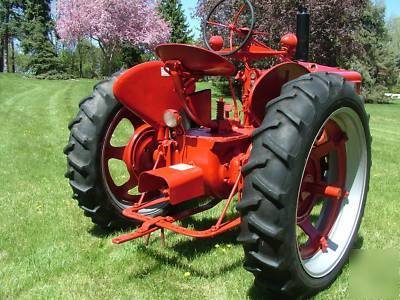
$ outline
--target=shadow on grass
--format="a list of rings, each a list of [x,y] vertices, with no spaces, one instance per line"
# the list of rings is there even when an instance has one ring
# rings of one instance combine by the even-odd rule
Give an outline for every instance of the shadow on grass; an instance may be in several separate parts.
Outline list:
[[[230,272],[235,269],[242,266],[243,262],[241,257],[237,259],[233,262],[214,269],[205,271],[191,266],[190,261],[193,260],[214,249],[216,244],[222,245],[233,244],[238,244],[236,240],[238,233],[238,228],[212,238],[202,239],[197,239],[187,238],[174,244],[169,247],[167,242],[167,250],[162,250],[152,247],[151,245],[157,242],[158,238],[153,238],[149,246],[139,245],[138,250],[147,256],[159,262],[139,272],[135,272],[129,275],[129,277],[136,278],[144,277],[167,266],[173,268],[177,268],[189,272],[194,276],[207,279],[211,279],[222,274]],[[247,294],[250,299],[280,299],[284,300],[289,299],[294,299],[296,298],[283,297],[253,283]],[[201,219],[189,218],[181,222],[184,227],[191,226],[200,229],[206,229],[211,227],[216,222],[215,218],[203,218]],[[88,232],[96,237],[103,238],[108,237],[116,231],[103,229],[99,226],[93,226]],[[362,236],[358,235],[352,248],[356,250],[362,248],[364,241]],[[186,258],[189,262],[182,261],[182,257]],[[348,260],[343,267],[347,267],[349,263]],[[177,254],[171,254],[171,250]],[[134,230],[133,226],[130,230]],[[155,237],[158,235],[155,232]]]
[[[115,232],[115,230],[109,229],[104,229],[104,228],[97,225],[93,225],[93,227],[88,230],[88,233],[92,235],[93,236],[100,238],[104,238],[108,237]]]
[[[362,236],[358,234],[353,246],[353,249],[356,250],[360,250],[362,248],[364,241],[364,240],[363,236]]]
[[[292,297],[287,297],[277,294],[258,285],[254,284],[253,285],[248,291],[248,297],[253,300],[277,300],[275,299],[284,300],[288,300],[297,299]]]
[[[193,239],[188,238],[176,244],[172,247],[175,251],[189,259],[191,259],[197,256],[208,252],[215,247],[216,244],[222,245],[231,244],[237,244],[236,239],[239,233],[237,228],[231,230],[217,236],[213,238]],[[204,218],[200,220],[190,218],[181,223],[185,227],[190,225],[200,230],[209,228],[215,224],[216,222],[215,218]]]
[[[87,232],[93,236],[100,238],[111,238],[112,235],[118,232],[118,233],[122,234],[134,231],[138,228],[138,225],[121,225],[121,228],[112,228],[108,229],[94,224]]]
[[[205,271],[201,269],[191,266],[190,261],[194,260],[206,253],[210,252],[214,249],[216,244],[223,246],[229,244],[237,244],[236,239],[238,232],[236,228],[215,237],[214,238],[196,239],[188,237],[181,241],[180,241],[169,247],[167,242],[167,251],[171,250],[177,254],[175,255],[162,251],[152,247],[140,246],[141,251],[150,257],[160,262],[150,270],[146,270],[145,273],[151,272],[163,267],[168,266],[184,270],[189,272],[194,276],[209,279],[230,272],[235,269],[242,266],[243,260],[239,258],[233,262],[214,269]],[[192,218],[189,218],[182,222],[182,225],[186,227],[189,225],[199,229],[206,229],[211,227],[216,222],[215,218],[203,218],[200,220]],[[189,262],[182,261],[182,257],[186,258]],[[157,242],[158,237],[153,239],[154,242]]]
[[[152,234],[149,246],[142,244],[138,244],[138,251],[159,262],[153,266],[150,266],[141,271],[130,274],[131,278],[140,277],[144,277],[167,266],[168,267],[181,269],[191,273],[194,276],[209,279],[231,271],[242,266],[243,260],[239,258],[233,262],[222,266],[211,271],[207,271],[191,266],[190,262],[214,249],[216,244],[223,246],[229,244],[233,245],[237,244],[236,239],[239,230],[236,228],[215,237],[211,238],[198,239],[187,237],[183,240],[176,242],[170,246],[168,244],[168,235],[166,242],[166,248],[152,247],[160,242],[159,231]],[[181,225],[185,227],[192,227],[200,230],[207,229],[216,223],[216,219],[211,217],[201,219],[189,218],[181,221]],[[88,232],[92,235],[99,238],[111,238],[118,230],[108,230],[96,225],[94,225]],[[133,226],[120,232],[121,234],[137,229]],[[182,257],[190,261],[188,262],[182,261]]]
[[[172,268],[176,268],[189,272],[193,276],[200,277],[206,279],[212,279],[223,274],[230,272],[239,267],[242,266],[242,259],[238,259],[232,263],[224,265],[219,268],[215,268],[207,271],[191,266],[190,262],[184,263],[178,255],[173,255],[167,254],[150,247],[141,246],[140,251],[152,258],[158,261],[158,263],[152,267],[145,270],[144,269],[142,273],[147,275],[148,274],[158,270],[167,266]],[[133,277],[140,276],[140,274],[135,273]]]

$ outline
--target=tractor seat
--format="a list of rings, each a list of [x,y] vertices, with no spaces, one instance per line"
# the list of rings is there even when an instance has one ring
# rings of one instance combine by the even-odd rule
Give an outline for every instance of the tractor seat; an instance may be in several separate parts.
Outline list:
[[[161,59],[164,62],[171,60],[179,60],[187,71],[194,74],[199,74],[203,76],[230,76],[234,75],[236,70],[234,65],[232,63],[221,56],[213,52],[200,47],[183,44],[161,44],[156,49],[156,53]]]

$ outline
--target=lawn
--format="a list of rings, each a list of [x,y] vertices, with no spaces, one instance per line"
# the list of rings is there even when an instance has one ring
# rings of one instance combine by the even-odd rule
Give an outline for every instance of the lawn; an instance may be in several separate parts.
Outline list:
[[[157,238],[152,238],[149,247],[144,247],[142,240],[119,245],[112,244],[110,239],[119,233],[107,233],[92,225],[71,198],[71,190],[65,177],[66,162],[62,150],[68,139],[67,123],[76,114],[79,100],[90,92],[94,81],[87,80],[69,81],[42,81],[25,79],[20,76],[0,74],[0,270],[0,299],[22,298],[79,299],[228,299],[259,298],[257,292],[252,289],[253,276],[242,268],[243,251],[240,245],[235,242],[235,230],[215,239],[196,240],[170,233],[167,234],[167,248],[162,248]],[[400,249],[400,215],[398,207],[398,196],[400,192],[400,117],[400,104],[367,106],[370,115],[373,139],[373,165],[369,198],[358,244],[362,244],[362,249]],[[318,295],[315,299],[345,299],[349,297],[348,288],[349,266],[330,289]],[[207,223],[210,215],[195,220],[199,223]]]

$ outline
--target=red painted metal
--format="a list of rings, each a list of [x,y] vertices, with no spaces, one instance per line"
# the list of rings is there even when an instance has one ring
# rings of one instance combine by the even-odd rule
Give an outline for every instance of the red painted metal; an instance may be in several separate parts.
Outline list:
[[[279,95],[284,84],[302,75],[312,72],[329,72],[336,73],[355,83],[359,93],[361,88],[361,74],[307,62],[298,62],[293,59],[298,41],[294,34],[286,34],[281,38],[280,49],[272,49],[255,37],[266,34],[245,27],[239,28],[237,24],[238,18],[243,11],[242,6],[233,19],[232,25],[209,20],[208,24],[228,29],[229,48],[223,49],[224,37],[213,35],[208,43],[217,53],[195,46],[176,44],[162,44],[156,48],[156,53],[162,60],[139,65],[123,73],[116,81],[114,87],[114,95],[125,107],[111,123],[106,136],[102,157],[106,180],[116,198],[125,199],[131,206],[122,213],[127,217],[143,223],[136,232],[116,238],[113,242],[120,243],[140,237],[147,237],[153,232],[166,229],[193,237],[211,237],[224,232],[240,224],[240,218],[236,216],[224,222],[228,209],[237,196],[239,202],[243,185],[241,169],[248,159],[250,151],[253,131],[260,125],[265,115],[265,105]],[[314,146],[307,164],[301,188],[297,219],[298,225],[310,239],[300,250],[303,258],[310,257],[317,251],[326,249],[328,235],[338,215],[341,203],[347,195],[345,188],[346,161],[345,136],[335,122],[329,122]],[[217,119],[212,119],[212,96],[210,90],[196,91],[196,83],[205,76],[225,76],[228,80],[234,105],[227,104],[223,98],[217,101]],[[223,199],[227,199],[220,215],[214,226],[204,230],[190,230],[173,223],[212,208]],[[126,116],[132,122],[135,132],[126,147],[116,148],[109,143],[116,124]],[[121,187],[116,186],[110,178],[107,161],[113,158],[123,160],[131,178]],[[153,217],[140,215],[140,210],[167,202],[175,208],[173,215]],[[329,209],[321,226],[316,228],[311,221],[311,214],[320,198],[325,198]],[[323,178],[326,157],[334,152],[338,161],[337,178],[332,182],[326,182]],[[213,202],[177,213],[182,203],[208,197],[213,198]],[[265,58],[273,58],[280,63],[267,70],[261,70],[251,66],[253,62]],[[232,82],[232,75],[242,84],[240,112]],[[234,64],[220,55],[232,52],[231,59],[239,60],[245,68],[237,73]],[[241,49],[235,49],[233,35],[247,41]],[[164,120],[165,113],[173,114],[179,121],[169,123],[169,128]],[[128,196],[129,190],[137,185],[142,195]]]
[[[200,128],[187,131],[185,135],[177,138],[178,146],[178,151],[175,158],[175,163],[190,163],[197,166],[203,170],[203,178],[205,185],[206,195],[220,199],[224,199],[228,197],[231,190],[240,171],[240,166],[245,159],[244,155],[251,143],[251,135],[252,129],[233,129],[232,132],[213,132],[209,129]]]
[[[354,71],[350,71],[335,67],[330,67],[308,62],[299,62],[299,64],[305,67],[311,72],[324,72],[335,73],[340,75],[349,81],[353,82],[356,86],[356,90],[360,95],[361,91],[362,77],[360,73]]]
[[[212,228],[204,230],[194,230],[188,229],[184,227],[178,226],[172,223],[179,220],[170,217],[158,217],[152,218],[133,212],[129,214],[127,212],[124,216],[143,222],[143,226],[133,233],[123,235],[113,239],[112,242],[116,244],[119,244],[142,237],[152,233],[163,228],[184,235],[191,237],[200,238],[209,238],[214,237],[240,225],[240,218],[236,218],[231,220],[224,223],[217,229]]]
[[[205,195],[203,176],[203,172],[201,168],[195,166],[184,164],[178,164],[145,172],[140,175],[139,182],[139,191],[143,193],[153,191],[158,189],[160,190],[168,190],[169,201],[172,205],[176,205],[180,203],[200,197]]]
[[[196,116],[197,116],[200,121],[201,124],[207,124],[211,123],[211,114],[212,116],[211,107],[211,91],[212,90],[208,89],[207,90],[199,91],[190,95],[191,96],[187,98],[188,104],[188,105]]]
[[[296,35],[292,33],[288,33],[281,38],[280,43],[283,49],[286,49],[291,56],[294,56],[296,51],[297,43],[298,45],[298,40]]]
[[[171,76],[165,71],[163,62],[158,61],[156,62],[150,62],[138,65],[128,70],[118,77],[113,88],[116,98],[127,108],[133,112],[143,120],[154,128],[158,128],[165,125],[163,119],[163,114],[166,109],[174,109],[180,111],[182,108],[181,100],[174,90],[175,86]],[[154,86],[154,82],[157,82],[157,87]]]
[[[223,223],[218,226],[212,226],[211,228],[204,230],[193,230],[173,224],[175,222],[205,211],[214,207],[219,202],[216,201],[200,206],[196,208],[187,210],[172,216],[164,217],[160,216],[152,218],[140,214],[136,212],[135,208],[129,208],[124,210],[123,214],[127,217],[143,222],[142,226],[137,230],[135,232],[123,235],[113,239],[113,243],[119,244],[148,235],[162,228],[181,234],[192,237],[201,238],[207,238],[216,236],[238,226],[240,223],[240,217],[234,218]]]
[[[326,250],[327,237],[333,226],[338,216],[343,199],[349,195],[345,190],[346,176],[346,150],[345,145],[347,138],[336,123],[329,121],[324,128],[320,138],[316,142],[313,148],[306,166],[304,177],[302,182],[297,214],[297,224],[304,232],[308,237],[308,241],[299,247],[303,259],[311,257],[319,250]],[[335,172],[338,176],[331,182],[327,182],[328,179],[321,179],[321,175],[328,170],[322,168],[321,160],[328,159],[333,159],[333,155],[338,164],[329,166],[331,172]],[[324,213],[313,211],[321,198],[325,202]],[[312,215],[320,218],[318,226],[312,222]],[[332,170],[335,166],[336,170]]]
[[[211,46],[214,51],[220,51],[223,47],[224,41],[222,37],[220,36],[212,36],[209,41],[210,46]]]
[[[253,124],[257,127],[263,121],[265,114],[265,107],[268,102],[280,95],[282,87],[285,83],[310,72],[306,68],[299,64],[291,62],[289,63],[283,63],[275,66],[263,73],[255,83],[253,88],[251,89],[249,97],[250,98],[249,105],[251,124]]]
[[[203,48],[184,44],[162,44],[157,47],[156,50],[157,55],[165,62],[175,60],[180,61],[185,69],[191,73],[191,74],[203,76],[230,76],[235,74],[235,66],[226,59],[219,55]]]
[[[140,172],[148,170],[152,160],[146,153],[151,153],[154,148],[154,129],[143,123],[143,121],[125,108],[121,108],[117,113],[110,123],[106,133],[101,153],[102,169],[107,186],[116,199],[125,204],[131,204],[138,201],[138,196],[128,194],[128,192],[137,185]],[[134,129],[134,133],[127,146],[117,147],[111,144],[113,134],[120,123],[124,119],[128,120]],[[109,167],[109,161],[112,159],[119,160],[125,163],[129,177],[128,181],[119,186],[115,182],[111,174]]]

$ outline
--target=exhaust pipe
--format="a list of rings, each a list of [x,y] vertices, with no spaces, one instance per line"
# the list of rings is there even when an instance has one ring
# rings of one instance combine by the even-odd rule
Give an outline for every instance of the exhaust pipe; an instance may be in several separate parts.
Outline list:
[[[297,15],[297,30],[296,34],[298,39],[298,42],[295,59],[301,61],[308,61],[309,57],[309,51],[310,29],[310,15],[306,7],[300,5]]]

